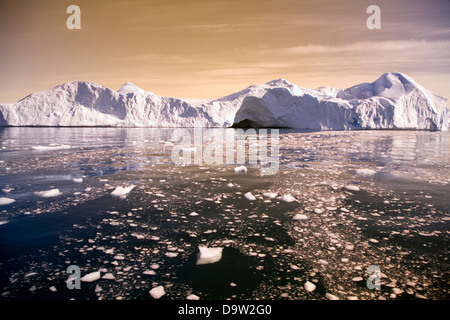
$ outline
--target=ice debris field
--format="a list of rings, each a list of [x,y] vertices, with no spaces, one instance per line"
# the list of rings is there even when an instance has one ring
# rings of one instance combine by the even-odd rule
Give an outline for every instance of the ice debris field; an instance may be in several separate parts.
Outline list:
[[[280,131],[280,170],[274,176],[262,176],[257,165],[177,165],[171,162],[170,129],[160,129],[160,143],[152,143],[151,129],[70,128],[7,128],[2,130],[0,170],[0,299],[11,299],[194,299],[449,299],[449,244],[450,138],[447,132],[402,131],[312,132]],[[79,266],[81,273],[80,289],[69,289],[67,268],[72,265]],[[371,265],[379,267],[380,289],[368,289],[367,282]]]

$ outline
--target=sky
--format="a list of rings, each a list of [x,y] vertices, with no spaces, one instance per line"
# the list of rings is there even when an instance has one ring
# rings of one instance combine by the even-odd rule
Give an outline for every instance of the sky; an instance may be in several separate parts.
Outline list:
[[[410,76],[420,84],[443,97],[450,98],[450,0],[204,0],[131,0],[125,1],[103,0],[0,0],[0,103],[13,103],[33,92],[46,90],[66,82],[77,80],[95,82],[117,91],[127,80],[154,94],[183,98],[217,98],[242,90],[249,86],[283,78],[301,87],[312,88],[323,86],[346,88],[359,83],[374,81],[385,72],[401,72]],[[369,30],[365,22],[371,15],[365,11],[371,5],[379,5],[381,29]],[[80,7],[81,29],[68,29],[66,23],[71,14],[66,12],[68,5],[76,5]]]

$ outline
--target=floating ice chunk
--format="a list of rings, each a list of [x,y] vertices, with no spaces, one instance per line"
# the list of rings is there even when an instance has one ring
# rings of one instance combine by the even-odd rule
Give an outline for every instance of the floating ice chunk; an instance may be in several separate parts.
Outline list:
[[[26,278],[30,277],[36,275],[37,275],[39,274],[35,272],[31,272],[27,274],[23,277]]]
[[[51,197],[56,197],[62,195],[58,188],[44,191],[34,192],[34,194],[40,197],[48,198]]]
[[[263,197],[273,199],[277,197],[278,195],[278,193],[275,193],[267,192],[262,194]]]
[[[156,275],[156,272],[153,270],[146,270],[142,273],[145,275]]]
[[[111,191],[111,195],[115,197],[119,197],[124,196],[131,192],[135,185],[130,185],[130,186],[123,188],[125,187],[120,186],[116,188],[112,193]]]
[[[256,200],[255,196],[251,194],[253,193],[250,192],[248,192],[244,194],[244,196],[247,200],[251,201]]]
[[[304,284],[304,286],[305,290],[309,292],[313,292],[316,288],[316,285],[308,281]]]
[[[345,248],[347,250],[353,250],[354,249],[354,245],[348,244],[350,245],[346,245]]]
[[[52,144],[48,146],[33,146],[32,149],[39,151],[60,150],[63,149],[70,149],[71,147],[67,145],[60,145]]]
[[[328,293],[326,293],[325,297],[329,300],[338,300],[340,299],[336,296],[332,294]]]
[[[228,183],[227,186],[231,188],[232,187],[234,187],[234,184],[232,183]]]
[[[0,221],[0,225],[6,224],[9,222],[7,221]]]
[[[344,187],[346,188],[345,189],[349,190],[350,191],[358,191],[361,189],[357,186],[353,185],[348,185]]]
[[[324,265],[328,265],[328,262],[326,260],[320,259],[318,261],[319,264]]]
[[[99,271],[95,271],[95,272],[90,273],[82,277],[80,280],[84,282],[92,282],[97,280],[100,279],[101,275]]]
[[[111,273],[107,273],[101,277],[103,278],[101,279],[111,280],[115,280],[115,276]]]
[[[165,255],[170,258],[174,258],[178,256],[178,253],[172,252],[166,252]]]
[[[292,218],[295,220],[306,220],[308,217],[306,215],[302,214],[297,214]]]
[[[357,282],[363,281],[364,279],[362,277],[358,276],[359,277],[354,277],[353,276],[352,281]]]
[[[200,299],[197,295],[193,294],[190,295],[185,298],[188,300],[200,300]]]
[[[83,179],[81,178],[73,178],[73,180],[72,178],[73,182],[78,183],[82,183],[83,181]]]
[[[6,193],[9,193],[14,190],[14,188],[6,187],[7,188],[3,188],[2,191]]]
[[[193,216],[197,216],[200,215],[196,212],[192,212],[188,215]]]
[[[222,254],[223,248],[221,247],[209,248],[205,246],[199,246],[199,252],[197,255],[197,259],[196,264],[199,265],[206,264],[210,264],[218,262],[222,258]]]
[[[48,288],[50,289],[49,290],[53,292],[56,292],[57,291],[56,287],[52,286]]]
[[[374,176],[372,175],[376,174],[376,171],[375,171],[371,169],[357,169],[356,172],[359,175],[369,177]]]
[[[247,173],[247,168],[244,166],[240,166],[238,167],[237,167],[234,169],[235,173]]]
[[[10,198],[5,197],[1,197],[0,200],[0,205],[7,205],[15,202],[15,200]]]
[[[165,296],[165,291],[163,286],[157,286],[149,291],[150,295],[155,299],[160,299],[164,294]]]
[[[288,195],[284,195],[276,198],[278,199],[278,200],[286,202],[292,202],[297,200],[290,194],[286,194]]]

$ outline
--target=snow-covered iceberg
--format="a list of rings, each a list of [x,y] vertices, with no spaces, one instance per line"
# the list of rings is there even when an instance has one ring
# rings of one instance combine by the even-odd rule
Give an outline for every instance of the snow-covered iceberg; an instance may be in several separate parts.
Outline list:
[[[447,100],[429,91],[404,74],[398,73],[386,73],[372,83],[362,83],[346,89],[326,88],[311,89],[301,88],[281,78],[264,84],[251,86],[239,92],[214,100],[192,100],[158,96],[127,81],[118,91],[93,83],[80,81],[70,82],[43,92],[34,93],[15,103],[0,105],[0,126],[107,126],[130,127],[276,127],[323,130],[380,129],[401,129],[448,130],[450,112],[446,105]]]

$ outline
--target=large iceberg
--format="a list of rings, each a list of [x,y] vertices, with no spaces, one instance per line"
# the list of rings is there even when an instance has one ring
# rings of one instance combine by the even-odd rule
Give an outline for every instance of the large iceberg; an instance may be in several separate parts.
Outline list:
[[[263,84],[251,86],[239,92],[214,100],[191,100],[159,96],[151,92],[143,90],[130,82],[125,83],[118,91],[93,83],[81,81],[70,82],[43,92],[34,93],[15,103],[0,105],[0,126],[108,126],[131,127],[272,127],[323,130],[380,129],[399,129],[448,130],[450,110],[446,106],[446,99],[433,93],[402,73],[386,73],[372,83],[362,83],[346,89],[341,89],[322,87],[314,90],[299,87],[282,78]]]

